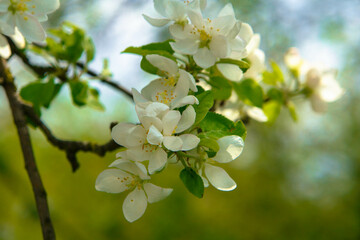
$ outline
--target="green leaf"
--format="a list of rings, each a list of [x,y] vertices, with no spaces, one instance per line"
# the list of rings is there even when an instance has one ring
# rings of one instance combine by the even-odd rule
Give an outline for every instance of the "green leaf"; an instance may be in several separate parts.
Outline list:
[[[169,43],[174,40],[168,40],[164,42],[153,43],[139,47],[129,47],[125,49],[122,53],[130,53],[139,55],[144,56],[151,54],[157,54],[171,59],[175,61],[176,61],[176,58],[172,55],[174,52],[171,47]]]
[[[255,81],[251,79],[246,79],[238,83],[233,82],[234,89],[240,99],[246,104],[262,108],[263,102],[263,91],[260,85]]]
[[[215,139],[211,137],[207,137],[203,135],[201,135],[199,144],[197,145],[199,146],[203,146],[208,148],[214,151],[215,152],[219,151],[219,146],[216,140],[217,139]]]
[[[271,124],[275,122],[280,113],[282,105],[283,104],[278,101],[274,100],[273,100],[266,102],[264,105],[263,110],[265,114],[268,118],[268,123]]]
[[[287,103],[287,107],[292,118],[294,122],[297,122],[298,120],[298,116],[296,110],[295,104],[292,102],[290,101]]]
[[[89,93],[87,101],[87,106],[88,106],[96,110],[100,111],[104,111],[105,109],[105,108],[101,103],[99,100],[99,96],[100,94],[98,90],[94,88],[89,88]]]
[[[225,100],[229,98],[230,98],[232,91],[232,87],[228,80],[227,79],[222,77],[221,77],[218,76],[210,78],[210,79],[208,83],[212,86],[212,90],[214,97],[214,99],[221,100]]]
[[[73,101],[74,104],[78,106],[82,106],[86,105],[88,98],[88,93],[89,87],[86,81],[74,80],[70,81],[69,82],[70,87],[71,91],[71,94]]]
[[[147,57],[143,57],[140,64],[141,69],[151,74],[157,75],[157,74],[159,71],[159,69],[152,65],[146,58]]]
[[[27,101],[31,102],[39,114],[40,110],[40,107],[43,106],[48,107],[53,99],[57,93],[55,88],[54,79],[52,78],[51,77],[47,83],[35,82],[29,84],[22,88],[20,92],[20,96],[26,101]]]
[[[250,64],[245,61],[241,60],[237,60],[229,58],[224,58],[220,59],[217,63],[224,63],[237,65],[243,72],[246,72],[247,69],[250,68]]]
[[[272,72],[268,71],[264,71],[263,74],[263,82],[267,84],[276,86],[278,82],[279,83],[283,83],[284,81],[284,77],[282,72],[279,66],[273,61],[271,62],[272,70],[273,70]]]
[[[275,100],[283,104],[285,101],[284,97],[284,93],[280,90],[275,88],[271,88],[267,93],[268,98],[272,99],[270,100]]]
[[[201,123],[200,122],[200,127],[202,131],[198,136],[200,137],[198,138],[207,138],[218,139],[225,136],[232,135],[236,135],[242,137],[245,141],[246,135],[246,130],[245,126],[242,121],[239,120],[239,121],[235,123],[224,116],[223,115],[212,112],[208,112],[208,113]]]
[[[211,91],[206,91],[196,95],[196,96],[199,101],[199,103],[198,105],[194,105],[194,108],[196,113],[196,117],[195,122],[193,125],[195,126],[201,122],[207,114],[214,103],[214,99],[213,95]]]
[[[83,43],[84,44],[84,48],[86,55],[86,63],[87,63],[91,62],[94,58],[95,56],[95,46],[92,39],[88,37],[88,38],[85,39]]]
[[[204,193],[204,184],[202,179],[192,168],[186,167],[180,173],[180,178],[188,190],[194,195],[199,198],[202,198]]]

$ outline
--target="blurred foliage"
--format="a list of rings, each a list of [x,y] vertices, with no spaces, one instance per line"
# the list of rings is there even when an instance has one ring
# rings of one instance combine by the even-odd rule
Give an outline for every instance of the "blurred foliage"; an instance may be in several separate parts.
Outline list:
[[[283,1],[243,0],[233,0],[239,18],[249,23],[263,36],[262,47],[272,59],[279,60],[288,47],[299,44],[306,40],[304,36],[318,27],[315,33],[324,41],[332,42],[334,48],[341,47],[339,74],[340,83],[348,91],[343,98],[330,106],[328,113],[320,116],[310,112],[308,105],[300,106],[298,123],[289,122],[290,114],[282,110],[276,123],[270,127],[250,121],[244,154],[227,169],[238,185],[236,190],[226,193],[220,192],[211,187],[205,190],[204,198],[198,199],[189,193],[178,179],[180,168],[173,167],[154,179],[161,186],[174,188],[174,192],[164,201],[150,205],[142,218],[134,223],[127,223],[122,214],[122,203],[126,194],[109,194],[95,191],[94,184],[97,175],[113,161],[115,153],[102,158],[89,154],[79,154],[81,166],[77,173],[72,173],[63,153],[49,145],[38,130],[31,131],[36,158],[48,193],[50,208],[58,239],[215,239],[360,239],[360,233],[360,119],[359,91],[360,81],[360,44],[358,32],[346,29],[359,29],[359,18],[352,14],[360,10],[358,1],[304,1],[300,11],[287,13]],[[24,167],[18,140],[2,89],[0,95],[0,239],[41,239],[41,233],[30,185]],[[116,105],[107,107],[105,112],[96,112],[86,109],[79,110],[69,104],[70,97],[62,90],[54,101],[52,109],[43,111],[43,116],[57,136],[64,138],[105,142],[110,138],[108,127],[111,121],[132,121],[129,105],[121,98],[116,99]],[[102,13],[96,13],[97,0],[62,0],[62,9],[52,16],[53,23],[80,13],[89,21],[88,27],[107,26],[112,18],[101,18]],[[124,7],[128,4],[140,4],[145,1],[119,1],[119,6]],[[38,88],[47,83],[37,83]]]

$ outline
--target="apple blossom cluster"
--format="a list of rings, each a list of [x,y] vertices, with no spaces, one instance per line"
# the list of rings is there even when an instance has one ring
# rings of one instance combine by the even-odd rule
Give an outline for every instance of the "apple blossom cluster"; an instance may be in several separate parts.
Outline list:
[[[51,13],[59,8],[59,0],[0,0],[0,56],[7,59],[11,54],[10,47],[6,39],[3,35],[10,37],[19,48],[25,48],[25,39],[29,42],[41,42],[45,40],[46,34],[40,23],[47,21],[47,14]]]
[[[159,201],[170,195],[173,189],[160,187],[151,183],[151,178],[166,169],[171,164],[181,164],[183,168],[180,173],[180,178],[188,190],[197,197],[202,198],[205,190],[210,184],[219,190],[230,191],[236,188],[236,183],[220,165],[238,159],[243,150],[247,130],[242,120],[249,118],[262,122],[274,122],[282,107],[287,107],[295,121],[296,115],[292,97],[303,95],[310,99],[315,111],[323,110],[323,103],[333,101],[339,98],[343,92],[330,72],[310,68],[300,75],[296,75],[302,65],[302,61],[299,56],[290,52],[286,56],[286,64],[295,78],[289,77],[290,81],[284,81],[287,77],[276,63],[271,63],[272,72],[265,69],[265,53],[259,49],[260,35],[254,33],[250,25],[236,19],[232,5],[228,3],[214,19],[204,18],[202,14],[207,1],[154,0],[154,7],[161,17],[157,18],[144,15],[145,20],[155,27],[167,26],[173,38],[164,42],[154,43],[139,47],[129,47],[122,52],[140,55],[142,70],[160,77],[150,82],[140,92],[133,88],[132,92],[139,124],[120,123],[113,127],[111,134],[114,141],[124,148],[116,155],[117,159],[97,177],[95,185],[96,190],[111,193],[129,192],[123,203],[123,212],[126,219],[130,222],[137,220],[144,214],[147,204]],[[304,77],[303,84],[292,84],[299,82]]]

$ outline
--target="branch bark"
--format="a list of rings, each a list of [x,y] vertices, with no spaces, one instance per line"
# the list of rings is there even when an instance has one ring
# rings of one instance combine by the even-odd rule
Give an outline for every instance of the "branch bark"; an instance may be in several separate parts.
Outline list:
[[[111,139],[106,143],[102,145],[97,144],[88,142],[77,141],[63,140],[55,137],[51,131],[35,112],[31,106],[22,103],[21,106],[23,110],[27,117],[31,119],[31,120],[43,133],[49,142],[54,146],[55,146],[61,150],[64,150],[69,161],[74,172],[78,169],[79,165],[78,161],[76,157],[77,152],[81,151],[86,152],[91,152],[96,154],[100,156],[104,156],[108,152],[115,150],[122,147],[116,143]],[[117,123],[114,123],[109,127],[111,128]]]
[[[42,230],[43,238],[46,240],[52,240],[56,238],[55,233],[50,216],[49,209],[47,201],[47,195],[41,179],[41,177],[37,167],[34,154],[28,129],[25,116],[21,104],[17,98],[15,85],[14,85],[12,77],[7,67],[5,59],[0,58],[0,76],[2,79],[1,83],[4,88],[9,102],[13,117],[14,122],[16,126],[20,142],[25,163],[25,168],[29,177],[32,187],[35,198],[36,205],[40,220]]]

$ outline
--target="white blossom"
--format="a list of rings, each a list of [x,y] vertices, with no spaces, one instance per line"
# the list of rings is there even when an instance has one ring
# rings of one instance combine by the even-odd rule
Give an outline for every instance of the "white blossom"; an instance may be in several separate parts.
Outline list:
[[[198,99],[192,95],[188,95],[190,89],[195,92],[197,91],[195,81],[192,75],[184,70],[179,68],[176,63],[172,60],[168,58],[162,56],[156,55],[149,55],[145,57],[149,62],[160,70],[161,78],[156,79],[151,82],[141,90],[141,94],[135,89],[132,90],[134,98],[136,104],[152,101],[153,102],[159,102],[168,105],[172,109],[184,106],[190,104],[198,104]]]
[[[96,190],[111,193],[120,193],[126,191],[130,191],[130,192],[123,202],[122,210],[127,221],[132,222],[140,218],[144,213],[147,207],[147,203],[153,203],[161,200],[167,197],[172,191],[172,189],[159,187],[149,182],[150,178],[147,174],[145,166],[140,163],[130,161],[124,152],[121,152],[117,155],[121,158],[112,163],[109,167],[115,167],[112,169],[107,169],[100,173],[96,180],[95,186]]]
[[[202,177],[205,187],[209,186],[209,181],[216,189],[223,191],[230,191],[235,189],[236,185],[235,181],[231,178],[225,170],[220,167],[216,166],[219,163],[227,163],[232,161],[239,157],[243,150],[244,142],[242,138],[238,136],[232,135],[230,136],[226,136],[218,139],[217,141],[219,145],[219,150],[216,155],[212,158],[206,159],[204,166],[200,173],[204,172],[206,178]]]
[[[10,36],[15,34],[15,29],[17,28],[25,38],[28,42],[40,42],[45,40],[46,34],[40,23],[41,22],[47,21],[47,14],[48,14],[56,10],[59,6],[59,0],[0,0],[0,32],[6,35]]]

